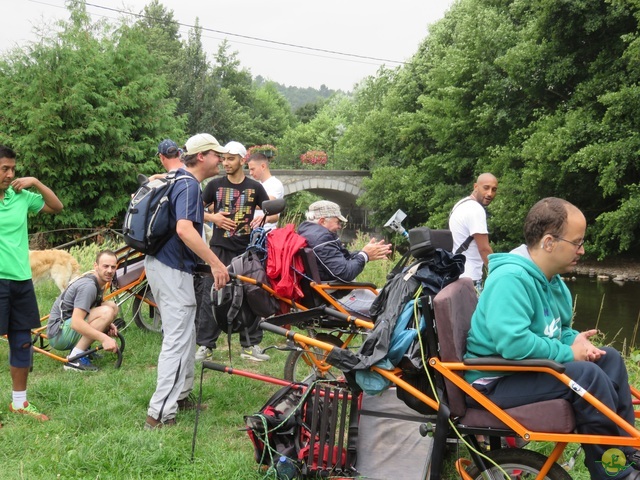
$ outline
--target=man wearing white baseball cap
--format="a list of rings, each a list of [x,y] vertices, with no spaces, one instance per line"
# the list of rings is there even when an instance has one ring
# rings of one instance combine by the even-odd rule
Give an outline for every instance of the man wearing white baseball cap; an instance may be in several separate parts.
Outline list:
[[[210,213],[205,213],[205,221],[214,223],[210,248],[227,267],[233,258],[244,253],[250,241],[251,225],[255,210],[269,197],[263,186],[257,181],[246,176],[243,168],[247,151],[241,143],[233,141],[225,145],[227,152],[223,156],[223,166],[226,172],[226,176],[214,178],[206,186],[203,193],[203,200]],[[210,295],[210,285],[204,284],[202,306],[198,312],[196,343],[200,346],[196,354],[196,361],[210,359],[221,331],[214,319]],[[240,341],[242,348],[241,358],[257,361],[269,360],[269,355],[264,354],[258,345],[262,339],[262,331],[259,327],[259,317],[255,323],[240,334]]]

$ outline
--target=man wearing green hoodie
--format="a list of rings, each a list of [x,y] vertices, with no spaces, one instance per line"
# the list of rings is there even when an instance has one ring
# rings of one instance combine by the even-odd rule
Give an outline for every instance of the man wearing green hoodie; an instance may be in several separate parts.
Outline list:
[[[471,322],[465,358],[499,356],[509,360],[550,359],[564,364],[568,376],[633,425],[634,416],[626,368],[619,352],[609,347],[597,348],[589,340],[598,330],[590,330],[579,333],[571,328],[572,310],[571,294],[559,275],[573,270],[578,260],[584,253],[585,217],[579,209],[565,200],[549,197],[535,203],[525,219],[524,232],[525,244],[508,253],[489,255],[489,276]],[[503,409],[550,399],[563,398],[572,403],[575,414],[578,433],[628,436],[625,432],[570,389],[548,374],[533,372],[511,374],[491,372],[469,371],[464,378]],[[602,467],[603,455],[610,446],[584,445],[585,463],[593,479],[609,478],[635,480],[640,478],[637,453],[633,448],[620,447],[634,468],[626,468],[613,477]]]

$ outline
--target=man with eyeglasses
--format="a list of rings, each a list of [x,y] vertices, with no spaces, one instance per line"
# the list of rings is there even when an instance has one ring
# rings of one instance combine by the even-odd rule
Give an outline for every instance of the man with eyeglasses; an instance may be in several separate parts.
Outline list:
[[[525,220],[524,231],[525,244],[507,253],[492,254],[489,258],[489,276],[471,321],[465,358],[500,357],[510,360],[547,359],[564,364],[568,376],[632,425],[634,416],[626,368],[620,353],[610,347],[597,348],[588,339],[598,332],[594,329],[579,333],[571,328],[573,312],[571,294],[559,275],[573,271],[582,254],[587,220],[579,209],[565,200],[549,197],[537,202],[530,210]],[[550,374],[534,372],[519,373],[468,371],[464,378],[503,409],[562,397],[572,404],[575,413],[577,433],[628,436],[624,431],[584,400],[580,394],[561,384]],[[612,446],[584,445],[585,463],[593,479],[612,478],[603,469],[604,453]],[[638,469],[637,451],[627,447],[616,447],[621,449]],[[630,468],[614,478],[638,479],[639,471]]]

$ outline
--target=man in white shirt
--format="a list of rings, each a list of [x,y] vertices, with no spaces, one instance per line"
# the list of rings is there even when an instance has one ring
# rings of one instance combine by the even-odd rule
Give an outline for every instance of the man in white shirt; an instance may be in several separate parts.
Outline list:
[[[449,227],[453,237],[453,253],[463,253],[466,259],[465,264],[465,270],[461,277],[468,277],[472,279],[480,292],[483,273],[483,265],[488,265],[488,257],[493,251],[489,243],[485,208],[490,204],[497,194],[498,184],[497,178],[490,173],[483,173],[478,178],[475,184],[471,195],[462,199],[453,207],[449,219]]]
[[[269,160],[263,153],[253,153],[248,160],[248,166],[251,177],[260,182],[261,182],[270,199],[278,199],[284,197],[284,188],[282,182],[270,173]],[[263,228],[267,231],[271,230],[277,227],[279,214],[268,216]],[[256,210],[251,226],[256,229],[264,214],[261,210]]]

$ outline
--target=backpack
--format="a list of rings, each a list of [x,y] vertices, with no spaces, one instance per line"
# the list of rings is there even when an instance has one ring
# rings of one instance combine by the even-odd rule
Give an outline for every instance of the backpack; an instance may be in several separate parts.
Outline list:
[[[159,251],[175,232],[175,227],[170,220],[170,207],[169,196],[172,188],[177,180],[191,177],[187,175],[176,176],[177,172],[173,171],[165,177],[149,181],[140,186],[133,196],[126,212],[123,225],[124,240],[127,245],[142,253],[153,255]]]
[[[251,327],[263,317],[268,317],[280,311],[279,301],[259,285],[271,286],[264,267],[261,262],[260,257],[256,252],[250,250],[234,258],[228,268],[229,272],[257,280],[255,285],[237,280],[232,281],[219,290],[212,290],[212,301],[214,320],[221,330],[227,332],[229,346],[232,333],[241,333],[249,337],[247,329]]]

